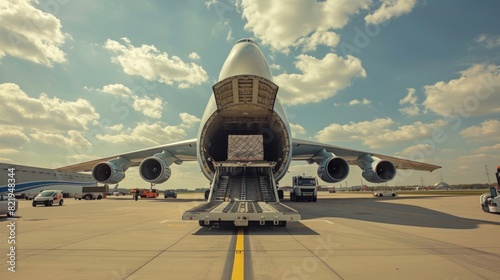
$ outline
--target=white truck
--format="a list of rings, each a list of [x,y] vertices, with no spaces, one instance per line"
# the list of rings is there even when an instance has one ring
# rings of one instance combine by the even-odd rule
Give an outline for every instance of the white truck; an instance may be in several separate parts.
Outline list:
[[[81,192],[76,193],[74,194],[74,198],[80,200],[82,199],[87,200],[99,200],[103,198],[104,198],[104,194],[105,194],[109,191],[109,187],[106,185],[101,187],[97,186],[87,187],[82,187]]]
[[[198,220],[201,227],[221,223],[232,223],[236,226],[247,226],[251,224],[265,225],[286,226],[287,221],[298,221],[301,217],[298,211],[279,202],[279,194],[272,170],[276,163],[263,161],[263,135],[229,135],[228,144],[228,161],[212,162],[215,169],[215,174],[210,187],[207,202],[183,213],[183,220]]]
[[[317,202],[317,188],[318,186],[316,177],[306,176],[294,176],[292,179],[292,189],[290,192],[290,201],[308,201]]]
[[[480,197],[480,202],[482,210],[489,213],[500,213],[500,195],[497,189],[493,187],[490,187],[490,192],[488,193],[482,194]],[[500,166],[497,166],[497,170],[496,175],[498,186],[500,186]]]
[[[397,196],[397,192],[392,190],[380,190],[373,192],[373,196],[378,197],[393,197]]]

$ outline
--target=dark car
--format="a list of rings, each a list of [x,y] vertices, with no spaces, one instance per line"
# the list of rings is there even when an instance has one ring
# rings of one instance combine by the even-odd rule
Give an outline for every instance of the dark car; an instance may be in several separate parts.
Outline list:
[[[173,197],[173,198],[177,198],[177,193],[173,190],[165,190],[164,194],[164,198]]]

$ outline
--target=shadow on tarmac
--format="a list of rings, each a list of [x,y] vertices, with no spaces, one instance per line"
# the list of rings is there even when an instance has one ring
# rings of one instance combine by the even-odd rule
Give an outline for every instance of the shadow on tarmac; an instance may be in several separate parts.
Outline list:
[[[319,235],[319,234],[305,225],[299,222],[288,222],[287,226],[285,227],[269,225],[262,226],[257,224],[249,224],[249,226],[244,228],[246,233],[251,232],[252,235],[290,235],[290,231],[293,230],[293,235]],[[206,236],[211,235],[234,235],[237,229],[232,222],[228,222],[205,227],[199,227],[201,228],[192,235]]]
[[[483,224],[500,225],[500,222],[494,222],[486,220],[472,219],[465,218],[434,210],[419,206],[394,203],[387,203],[384,201],[394,201],[394,198],[347,198],[343,199],[333,198],[324,198],[318,200],[312,207],[311,203],[283,201],[283,203],[299,211],[303,220],[325,218],[340,218],[381,223],[420,227],[451,229],[473,229],[478,227]],[[438,197],[398,197],[397,200],[413,199],[434,199]],[[478,203],[477,211],[483,214]],[[487,216],[492,214],[483,213]]]

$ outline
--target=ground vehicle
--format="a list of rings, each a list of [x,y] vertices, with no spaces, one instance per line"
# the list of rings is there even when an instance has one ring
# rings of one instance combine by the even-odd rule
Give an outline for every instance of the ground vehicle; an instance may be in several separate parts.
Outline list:
[[[80,200],[82,199],[87,200],[99,200],[103,198],[103,193],[99,192],[84,192],[86,193],[76,194],[75,194],[74,198]]]
[[[14,197],[13,195],[9,197],[8,195],[2,195],[4,194],[0,195],[0,215],[6,214],[8,218],[9,217],[12,217],[17,210],[18,208],[18,202]]]
[[[500,203],[500,195],[498,189],[494,188],[495,187],[490,187],[490,192],[484,194],[480,196],[480,203],[483,211],[491,213],[500,213],[500,206],[498,206]],[[497,166],[497,170],[496,175],[498,185],[500,186],[500,166]]]
[[[139,196],[142,198],[157,198],[160,192],[156,189],[150,189],[148,190],[139,190]]]
[[[173,197],[173,198],[177,198],[177,192],[176,194],[175,190],[165,190],[164,193],[164,198]]]
[[[290,201],[310,201],[317,202],[317,181],[315,177],[307,176],[294,176],[292,179],[292,189],[290,192]]]
[[[397,196],[397,193],[395,191],[389,190],[382,190],[378,191],[375,191],[373,194],[374,196],[379,197],[393,197]]]
[[[489,193],[486,193],[480,196],[480,203],[483,211],[491,213],[500,213],[500,207],[498,206],[500,203],[500,196],[495,188],[491,187]]]
[[[74,194],[74,198],[79,200],[83,199],[88,200],[99,200],[105,197],[104,194],[105,194],[109,191],[109,187],[107,186],[100,187],[98,186],[93,186],[91,187],[82,187],[82,192],[80,193],[76,193]]]
[[[213,162],[215,169],[215,174],[210,187],[207,202],[183,213],[183,220],[198,220],[201,226],[208,226],[215,223],[233,223],[237,226],[247,226],[252,222],[262,225],[271,224],[279,226],[285,226],[287,221],[296,221],[300,220],[299,212],[279,202],[279,195],[273,174],[274,162],[264,161],[262,156],[263,152],[263,140],[262,135],[229,135],[228,160],[220,162]]]
[[[35,207],[39,204],[42,204],[46,206],[51,206],[55,204],[60,206],[63,205],[64,200],[63,199],[63,195],[62,190],[43,190],[33,199],[32,206]]]

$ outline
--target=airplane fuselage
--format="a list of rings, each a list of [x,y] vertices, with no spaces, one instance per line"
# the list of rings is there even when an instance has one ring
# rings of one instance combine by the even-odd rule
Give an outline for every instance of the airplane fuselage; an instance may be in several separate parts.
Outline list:
[[[210,98],[202,118],[197,138],[197,156],[202,172],[210,181],[214,173],[213,162],[227,161],[228,135],[262,135],[264,144],[264,161],[277,163],[273,170],[275,180],[281,179],[285,174],[291,161],[291,132],[285,112],[277,97],[278,86],[272,82],[273,77],[267,62],[256,43],[249,39],[242,39],[236,43],[227,58],[220,72],[218,81],[213,87],[214,94]]]

